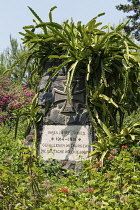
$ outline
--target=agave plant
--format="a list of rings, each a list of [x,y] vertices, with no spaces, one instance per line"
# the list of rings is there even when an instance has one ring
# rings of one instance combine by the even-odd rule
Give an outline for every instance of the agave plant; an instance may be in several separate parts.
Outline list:
[[[63,66],[68,66],[66,88],[65,88],[68,93],[70,100],[70,88],[73,80],[76,74],[83,74],[85,79],[87,102],[87,108],[93,124],[96,130],[100,126],[103,132],[105,131],[100,124],[104,125],[112,132],[119,133],[122,128],[125,113],[137,108],[140,97],[138,89],[139,87],[140,71],[138,51],[140,47],[133,42],[123,31],[124,26],[129,22],[119,24],[116,28],[109,25],[101,27],[102,23],[101,22],[97,23],[97,18],[103,14],[103,13],[94,18],[85,25],[83,25],[80,21],[76,24],[72,21],[66,21],[61,25],[52,21],[52,11],[57,7],[53,7],[50,11],[49,16],[49,22],[43,22],[33,9],[29,7],[30,10],[37,20],[33,20],[34,25],[24,26],[25,33],[19,33],[23,35],[23,43],[29,46],[31,50],[28,55],[27,64],[31,58],[34,62],[35,68],[31,75],[38,71],[39,76],[43,74],[46,62],[58,59],[60,62],[60,66],[54,66],[46,70],[48,72],[53,71],[50,80],[46,83],[46,88],[48,88],[52,78],[57,75]],[[38,33],[38,29],[42,29],[42,32]]]

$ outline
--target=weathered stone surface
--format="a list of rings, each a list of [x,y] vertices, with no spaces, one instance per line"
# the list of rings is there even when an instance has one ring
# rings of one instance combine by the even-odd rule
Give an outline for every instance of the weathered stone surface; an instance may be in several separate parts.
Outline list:
[[[85,105],[86,95],[83,77],[78,77],[80,76],[75,77],[75,79],[72,85],[72,89],[71,93],[72,97],[71,104],[69,101],[67,96],[67,92],[64,92],[64,88],[66,80],[66,69],[62,69],[60,72],[52,81],[47,92],[43,93],[43,90],[48,80],[51,75],[46,75],[46,73],[45,72],[43,76],[39,87],[38,105],[39,105],[43,107],[49,102],[50,106],[49,110],[46,115],[43,119],[43,124],[66,124],[75,124],[84,125],[89,123],[89,119],[87,111]]]
[[[92,148],[89,144],[93,143],[92,142],[92,128],[88,125],[44,125],[43,128],[42,136],[40,144],[40,150],[39,148],[40,154],[44,160],[49,160],[47,159],[52,158],[58,160],[64,160],[69,161],[67,160],[74,161],[79,161],[87,158],[87,155],[91,152]]]
[[[71,101],[68,100],[67,92],[64,92],[65,82],[66,84],[66,77],[67,69],[66,67],[60,70],[58,75],[53,78],[50,85],[48,89],[45,93],[43,91],[52,73],[44,73],[41,81],[39,86],[38,103],[39,106],[42,106],[42,111],[45,110],[45,106],[49,104],[49,109],[44,115],[42,120],[38,126],[38,149],[40,154],[45,161],[51,158],[60,160],[64,168],[75,169],[75,167],[78,167],[78,160],[80,156],[85,159],[92,148],[89,144],[93,142],[94,138],[94,134],[93,129],[90,122],[85,103],[86,99],[86,93],[84,83],[84,78],[80,75],[75,75],[74,80],[71,87]],[[59,61],[54,63],[47,63],[45,69],[47,69],[55,65],[60,65]],[[71,134],[65,135],[61,133],[64,131],[68,131],[71,127]],[[87,134],[81,135],[80,133],[75,136],[74,132],[82,132]]]

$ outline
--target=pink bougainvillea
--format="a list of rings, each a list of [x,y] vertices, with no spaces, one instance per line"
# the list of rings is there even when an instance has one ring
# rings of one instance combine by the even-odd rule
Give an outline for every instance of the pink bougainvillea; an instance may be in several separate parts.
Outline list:
[[[2,76],[0,79],[0,124],[5,123],[7,119],[11,118],[12,116],[13,111],[17,109],[22,109],[20,108],[26,109],[26,107],[31,103],[33,96],[34,98],[34,92],[33,94],[27,86],[28,85],[16,85],[11,83],[6,76]]]

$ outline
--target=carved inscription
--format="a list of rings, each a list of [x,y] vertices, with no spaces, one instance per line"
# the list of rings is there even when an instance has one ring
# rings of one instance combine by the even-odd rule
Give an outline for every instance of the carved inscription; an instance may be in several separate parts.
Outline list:
[[[78,161],[78,160],[87,158],[88,153],[92,150],[92,145],[88,145],[92,143],[92,137],[91,130],[90,126],[72,125],[44,125],[44,128],[40,145],[40,154],[43,158],[45,160],[49,160],[47,159],[51,158],[59,160],[74,160]]]

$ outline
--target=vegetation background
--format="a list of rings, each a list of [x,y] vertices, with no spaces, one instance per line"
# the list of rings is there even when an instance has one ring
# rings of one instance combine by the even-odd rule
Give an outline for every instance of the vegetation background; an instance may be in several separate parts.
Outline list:
[[[130,22],[120,24],[116,26],[107,25],[102,27],[98,19],[102,14],[99,15],[84,25],[81,22],[65,21],[61,24],[53,22],[52,13],[55,7],[49,11],[49,22],[44,22],[30,6],[29,9],[36,19],[33,24],[24,27],[23,40],[24,45],[18,45],[16,39],[10,37],[10,47],[3,52],[0,57],[0,156],[0,209],[5,210],[22,209],[55,210],[61,210],[66,209],[70,210],[95,209],[121,209],[133,209],[138,210],[140,205],[140,111],[139,107],[140,99],[140,91],[139,87],[140,77],[139,53],[140,47],[135,41],[134,37],[138,38],[139,29],[137,19],[131,18]],[[37,107],[37,88],[44,69],[44,63],[58,59],[62,62],[58,67],[54,66],[47,71],[52,71],[52,78],[56,75],[62,67],[68,64],[70,66],[67,76],[67,85],[70,86],[73,79],[77,72],[81,69],[81,73],[84,74],[87,93],[87,107],[94,127],[96,131],[96,140],[94,143],[95,150],[90,154],[91,160],[84,160],[81,172],[77,173],[70,170],[64,170],[62,166],[52,160],[45,164],[37,155],[37,136],[36,129],[37,123],[41,120],[42,115],[39,111],[41,107]],[[122,5],[116,8],[128,10],[133,9],[137,16],[139,16],[139,1],[127,1],[133,5],[129,6]],[[28,147],[25,138],[31,125],[34,127],[34,134],[29,137],[33,139],[33,148]],[[66,89],[69,96],[69,100],[71,100],[71,94],[70,89]],[[128,34],[133,27],[132,34]],[[40,33],[39,28],[44,32]],[[46,89],[50,82],[49,80]]]

